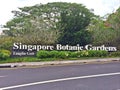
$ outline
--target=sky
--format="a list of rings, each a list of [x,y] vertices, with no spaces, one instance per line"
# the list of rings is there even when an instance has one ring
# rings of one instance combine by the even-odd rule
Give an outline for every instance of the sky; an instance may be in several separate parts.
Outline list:
[[[103,16],[109,13],[111,13],[115,11],[119,6],[120,8],[120,0],[0,0],[0,28],[1,26],[1,25],[5,25],[7,21],[11,20],[13,18],[13,14],[11,12],[12,10],[16,10],[19,8],[17,7],[32,6],[36,4],[41,4],[39,3],[45,4],[49,2],[66,2],[77,3],[85,5],[88,9],[94,9],[94,13],[97,15]],[[0,30],[1,32],[1,27]]]

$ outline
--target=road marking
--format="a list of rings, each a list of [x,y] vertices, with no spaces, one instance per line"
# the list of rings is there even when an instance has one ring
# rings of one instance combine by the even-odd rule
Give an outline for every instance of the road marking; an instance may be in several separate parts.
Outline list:
[[[2,77],[6,77],[4,76],[0,76],[0,78]]]
[[[0,90],[4,90],[16,88],[24,87],[29,86],[36,85],[40,84],[38,85],[43,84],[44,84],[56,82],[64,81],[73,80],[80,79],[93,78],[98,77],[109,76],[116,75],[120,75],[120,72],[115,72],[117,73],[113,73],[101,74],[94,75],[84,76],[74,77],[66,78],[58,79],[45,81],[36,82],[32,83],[24,84],[13,86],[6,87],[0,88]]]

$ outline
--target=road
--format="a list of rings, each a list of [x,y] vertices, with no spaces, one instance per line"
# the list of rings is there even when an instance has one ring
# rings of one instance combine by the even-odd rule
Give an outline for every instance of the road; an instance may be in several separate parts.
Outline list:
[[[0,69],[0,90],[120,90],[120,62],[113,62],[111,63],[93,64],[87,64],[79,65],[81,64],[73,65],[55,66],[42,67],[32,68],[22,68],[4,69]]]

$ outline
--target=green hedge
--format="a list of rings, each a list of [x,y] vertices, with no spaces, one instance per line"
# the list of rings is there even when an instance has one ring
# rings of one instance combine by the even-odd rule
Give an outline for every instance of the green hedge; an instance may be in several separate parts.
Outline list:
[[[88,51],[89,55],[87,56],[92,57],[103,57],[108,56],[108,52],[106,51],[99,50],[99,51],[94,50],[90,50]]]
[[[68,55],[69,55],[67,51],[44,51],[42,50],[37,52],[37,57],[40,58],[60,58],[64,59],[68,57]]]
[[[6,50],[0,50],[0,60],[5,60],[10,57],[11,53],[10,51]]]
[[[63,58],[61,59],[70,58],[74,58],[87,57],[103,57],[108,56],[108,52],[106,51],[97,51],[93,50],[87,51],[83,50],[85,51],[75,51],[77,52],[73,51],[75,52],[70,51],[72,52],[68,51],[45,51],[41,50],[43,51],[38,51],[37,53],[37,57],[40,58]]]
[[[48,51],[38,51],[37,53],[37,57],[40,58],[46,58],[50,57],[50,55]]]
[[[120,51],[116,52],[110,52],[109,56],[110,56],[113,57],[111,56],[116,57],[120,57]]]

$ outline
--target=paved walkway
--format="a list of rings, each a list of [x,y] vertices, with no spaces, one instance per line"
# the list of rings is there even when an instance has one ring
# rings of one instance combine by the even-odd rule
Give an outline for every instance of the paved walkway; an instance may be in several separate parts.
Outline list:
[[[26,62],[14,63],[10,63],[0,64],[0,68],[8,68],[19,67],[32,66],[41,66],[54,65],[60,65],[69,64],[73,64],[86,63],[100,62],[107,62],[116,61],[120,62],[120,58],[104,58],[100,59],[94,59],[80,60],[71,60],[59,61],[55,61],[41,62]]]

